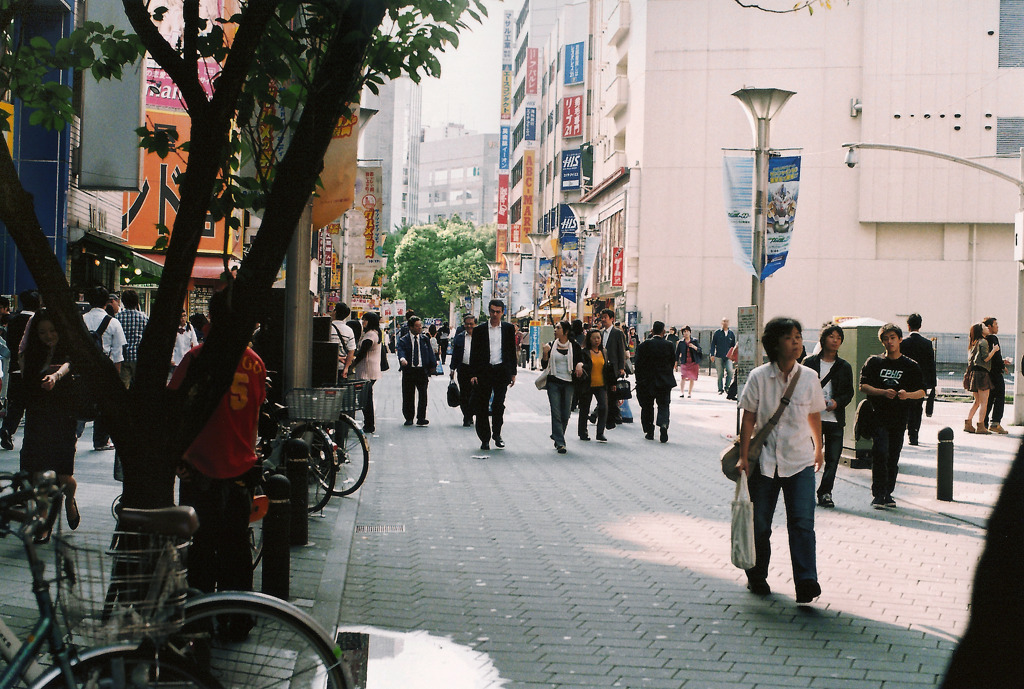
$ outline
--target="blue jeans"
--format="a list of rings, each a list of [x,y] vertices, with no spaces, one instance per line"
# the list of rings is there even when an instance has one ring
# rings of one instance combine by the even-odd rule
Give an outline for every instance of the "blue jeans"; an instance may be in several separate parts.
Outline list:
[[[839,461],[843,447],[843,427],[836,422],[822,421],[824,457],[824,467],[821,481],[817,490],[817,495],[831,494],[833,488]]]
[[[564,381],[553,376],[549,376],[547,380],[547,390],[551,413],[551,425],[552,429],[551,438],[557,447],[565,446],[565,433],[571,414],[571,407],[574,385],[570,382]]]
[[[783,495],[786,508],[787,525],[794,581],[817,581],[814,522],[815,498],[815,484],[814,469],[811,465],[793,476],[785,478],[778,477],[768,478],[762,475],[759,468],[749,477],[749,488],[754,509],[754,524],[756,565],[745,571],[749,581],[764,581],[767,577],[771,551],[770,539],[772,531],[772,522],[780,490]]]
[[[734,368],[734,362],[722,356],[715,357],[714,363],[717,373],[717,386],[720,393],[728,390],[732,384]],[[725,382],[723,387],[723,374],[725,378]]]

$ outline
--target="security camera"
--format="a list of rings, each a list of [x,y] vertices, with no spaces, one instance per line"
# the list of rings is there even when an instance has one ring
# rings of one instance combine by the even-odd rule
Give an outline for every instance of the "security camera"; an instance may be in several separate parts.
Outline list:
[[[847,152],[844,163],[850,168],[854,168],[858,162],[857,158],[856,149],[851,147],[847,149]]]

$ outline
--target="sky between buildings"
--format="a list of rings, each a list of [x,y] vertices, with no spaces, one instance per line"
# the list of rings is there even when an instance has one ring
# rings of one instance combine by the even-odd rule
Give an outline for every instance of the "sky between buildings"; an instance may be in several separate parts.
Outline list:
[[[513,3],[496,0],[487,0],[486,5],[489,14],[480,25],[471,19],[466,19],[469,26],[460,36],[460,43],[457,49],[450,48],[440,56],[442,75],[440,79],[425,79],[422,83],[422,125],[427,126],[443,125],[450,122],[465,124],[468,130],[497,133],[499,126],[501,50],[501,17],[505,10],[514,9]]]

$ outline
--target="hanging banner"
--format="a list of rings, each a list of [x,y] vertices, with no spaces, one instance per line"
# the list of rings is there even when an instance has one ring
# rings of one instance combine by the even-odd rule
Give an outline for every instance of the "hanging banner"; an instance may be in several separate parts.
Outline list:
[[[499,174],[498,181],[497,224],[501,227],[507,227],[508,223],[509,199],[509,174]]]
[[[352,113],[350,117],[342,117],[336,126],[324,157],[323,166],[320,177],[323,187],[317,189],[318,195],[314,197],[312,214],[313,228],[318,229],[341,217],[346,211],[353,207],[355,198],[354,186],[357,172],[358,118],[358,104],[351,104]]]
[[[523,236],[527,235],[534,230],[534,212],[536,181],[535,158],[536,154],[535,150],[528,149],[523,152],[522,206],[521,231],[519,235],[510,241],[521,242]]]
[[[577,232],[578,224],[576,217],[567,204],[559,204],[559,211],[560,218],[559,227],[560,249],[559,259],[560,263],[560,295],[566,299],[575,302],[577,297],[578,248],[579,249]]]
[[[756,274],[752,261],[753,219],[753,188],[754,160],[749,157],[725,156],[723,162],[723,190],[734,263],[752,276]]]
[[[526,59],[526,67],[527,65],[525,84],[525,93],[528,95],[536,95],[538,92],[538,78],[539,48],[527,48]]]
[[[504,124],[500,126],[499,150],[499,171],[508,172],[510,163],[511,137],[511,130],[509,124]]]
[[[576,43],[565,45],[564,77],[564,85],[582,84],[584,80],[584,49],[585,43],[581,41]]]
[[[624,247],[613,247],[612,252],[612,278],[611,283],[612,287],[617,287],[621,288],[623,286],[624,264]]]
[[[510,285],[509,276],[509,272],[499,272],[497,275],[493,298],[502,300],[504,302],[508,301]]]
[[[589,294],[591,272],[596,264],[602,240],[600,233],[587,238],[584,244],[583,259],[583,264],[580,269],[581,276],[580,285],[585,297]]]
[[[801,160],[800,156],[770,158],[768,166],[768,183],[767,224],[765,244],[766,258],[761,277],[762,281],[785,265],[792,235],[798,198]]]
[[[512,85],[513,75],[511,69],[502,69],[501,94],[501,102],[500,119],[505,120],[510,120],[512,112]]]
[[[528,142],[535,142],[537,138],[537,119],[536,115],[537,111],[536,107],[527,106],[525,110],[524,121],[524,140]]]
[[[513,11],[507,10],[503,14],[502,37],[502,68],[511,71],[513,64],[513,54],[514,28]]]
[[[381,266],[381,250],[383,246],[383,237],[380,219],[381,215],[381,187],[383,176],[383,169],[379,167],[360,167],[354,187],[356,199],[355,209],[361,214],[362,220],[361,226],[363,239],[362,265]]]
[[[561,190],[577,190],[581,188],[581,149],[563,150],[561,161]]]
[[[570,138],[581,137],[583,133],[582,129],[583,119],[583,95],[563,97],[562,128],[562,138]]]
[[[496,234],[496,254],[495,261],[499,262],[504,268],[505,262],[503,253],[508,251],[508,228],[498,227]]]

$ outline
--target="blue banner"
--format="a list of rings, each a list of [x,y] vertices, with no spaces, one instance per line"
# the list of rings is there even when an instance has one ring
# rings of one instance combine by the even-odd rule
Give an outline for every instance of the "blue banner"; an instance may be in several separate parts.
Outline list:
[[[566,299],[575,302],[577,297],[578,271],[579,265],[578,246],[578,221],[571,208],[566,204],[560,204],[558,208],[559,212],[560,266],[560,295]]]
[[[511,130],[509,125],[501,125],[500,129],[499,152],[499,170],[507,172],[510,168],[510,148]]]
[[[541,358],[540,325],[535,325],[531,323],[529,330],[529,346],[532,360],[538,362],[538,367]]]
[[[768,199],[766,213],[765,264],[761,276],[761,281],[785,265],[794,225],[799,190],[800,168],[801,160],[799,156],[770,158],[768,168]]]
[[[563,150],[561,161],[561,190],[577,190],[581,188],[581,149]]]
[[[584,60],[585,54],[584,50],[585,42],[577,42],[565,46],[564,85],[582,84],[584,80]]]
[[[537,109],[534,107],[528,107],[525,109],[524,130],[524,140],[529,141],[536,141],[536,117]]]

